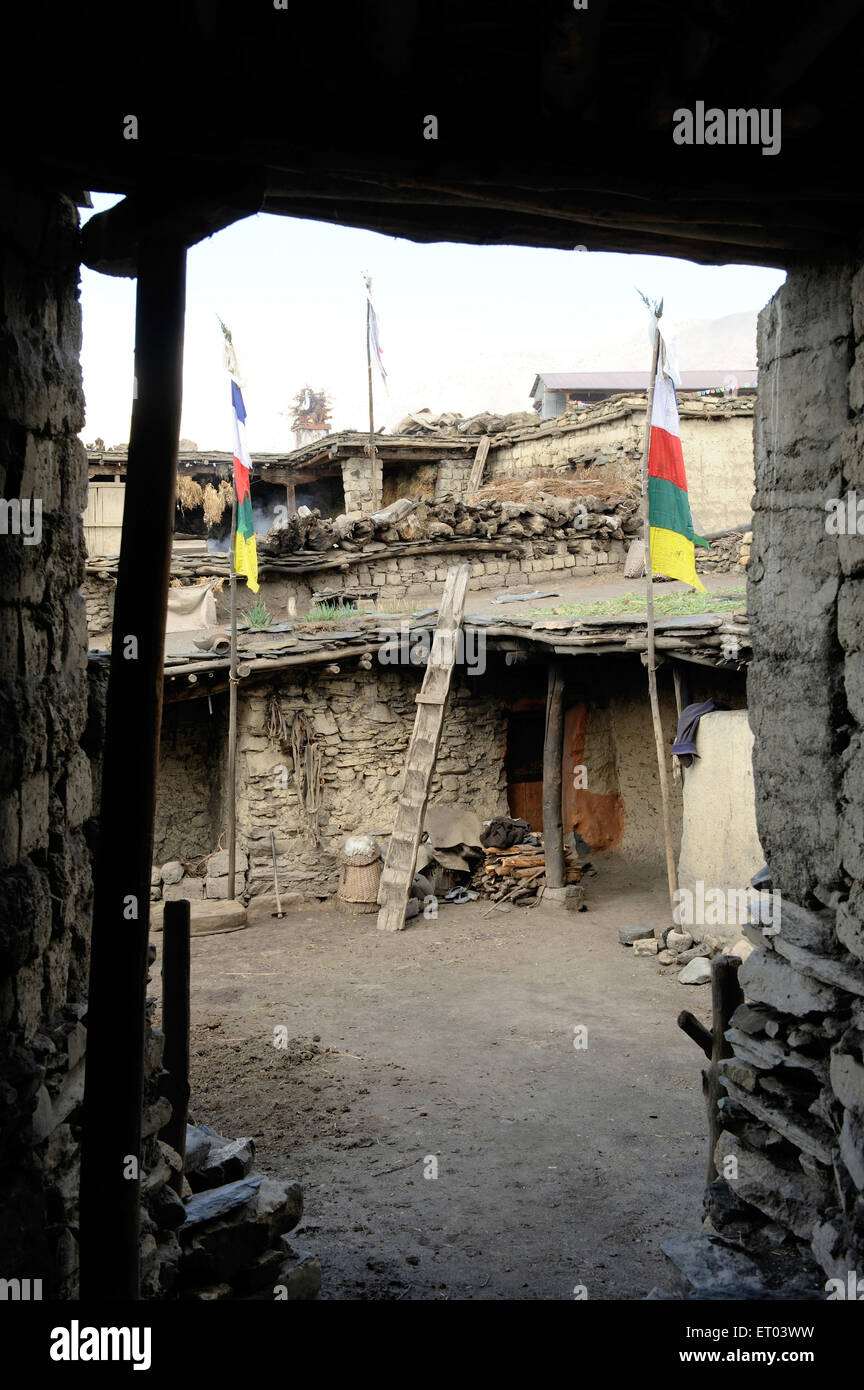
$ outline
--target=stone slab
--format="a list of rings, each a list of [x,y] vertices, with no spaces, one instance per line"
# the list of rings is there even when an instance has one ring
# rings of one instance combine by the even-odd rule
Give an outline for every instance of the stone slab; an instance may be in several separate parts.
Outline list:
[[[215,900],[206,899],[190,903],[190,932],[192,936],[206,935],[238,930],[246,927],[246,908],[240,903],[229,899]],[[163,929],[164,905],[160,903],[151,908],[150,929],[152,933],[160,933]]]

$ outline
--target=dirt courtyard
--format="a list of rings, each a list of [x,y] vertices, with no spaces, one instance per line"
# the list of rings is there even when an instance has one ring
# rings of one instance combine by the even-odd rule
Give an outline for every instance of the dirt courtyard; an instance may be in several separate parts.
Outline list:
[[[192,939],[192,1117],[231,1137],[254,1136],[258,1170],[303,1182],[306,1214],[291,1241],[320,1257],[324,1299],[571,1300],[581,1284],[590,1299],[641,1299],[654,1286],[670,1283],[659,1243],[669,1234],[699,1227],[707,1141],[698,1049],[676,1028],[676,1015],[685,1006],[709,1021],[708,987],[687,987],[617,943],[619,925],[670,923],[663,886],[600,856],[597,875],[585,879],[587,912],[542,906],[489,915],[487,902],[442,907],[437,920],[415,919],[402,934],[378,933],[375,914],[351,919],[328,906],[270,918],[271,902],[253,909],[245,931]],[[575,1029],[587,1029],[587,1047],[574,1048]],[[150,990],[159,991],[158,961]]]

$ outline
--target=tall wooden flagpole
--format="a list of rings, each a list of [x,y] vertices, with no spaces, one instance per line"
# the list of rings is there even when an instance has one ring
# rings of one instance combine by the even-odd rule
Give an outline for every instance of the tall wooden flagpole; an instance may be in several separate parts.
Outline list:
[[[235,568],[235,552],[238,504],[236,481],[232,471],[232,506],[231,539],[229,555],[230,595],[230,640],[229,695],[228,770],[227,807],[228,825],[228,896],[232,901],[235,897],[236,849],[236,776],[238,655],[237,650],[237,586]]]
[[[378,490],[374,425],[374,407],[371,344],[371,277],[364,274],[364,279],[367,291],[366,318],[366,340],[369,418],[369,451],[371,475],[371,486],[372,512],[376,511],[381,503]]]
[[[642,460],[642,501],[645,557],[647,619],[647,665],[650,702],[656,749],[661,795],[668,885],[671,907],[676,906],[677,874],[672,834],[665,746],[659,707],[656,672],[655,628],[653,597],[653,581],[650,544],[649,461],[651,430],[655,384],[660,352],[659,311],[655,311],[653,349],[646,410]]]
[[[237,649],[237,593],[235,552],[238,512],[238,502],[236,477],[232,464],[232,504],[229,549],[230,634],[229,673],[229,708],[227,810],[228,896],[233,900],[235,896],[236,866],[236,775],[238,654]],[[229,377],[239,376],[236,357],[230,332],[220,318],[219,320],[225,341],[225,359]]]

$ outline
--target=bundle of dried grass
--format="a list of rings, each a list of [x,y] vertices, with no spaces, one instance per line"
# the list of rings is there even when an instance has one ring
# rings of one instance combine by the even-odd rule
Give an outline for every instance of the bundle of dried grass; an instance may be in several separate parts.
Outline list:
[[[187,475],[181,475],[178,480],[178,499],[181,510],[185,512],[196,509],[202,505],[204,497],[204,492],[199,483],[193,478]]]
[[[226,508],[231,506],[232,498],[232,484],[224,479],[220,482],[218,489],[208,482],[204,488],[202,497],[204,516],[208,529],[212,529],[215,524],[221,521]]]

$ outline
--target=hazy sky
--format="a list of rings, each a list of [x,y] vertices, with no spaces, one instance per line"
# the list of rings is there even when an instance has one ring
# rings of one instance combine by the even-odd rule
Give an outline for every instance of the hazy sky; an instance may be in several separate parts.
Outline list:
[[[306,384],[331,392],[334,428],[368,428],[363,270],[372,274],[390,395],[376,378],[376,427],[392,428],[408,410],[506,411],[530,409],[529,388],[537,371],[649,367],[647,315],[633,288],[637,285],[652,298],[665,297],[667,325],[760,309],[786,277],[782,271],[740,266],[701,267],[687,261],[645,256],[440,243],[427,245],[364,231],[270,215],[255,215],[189,250],[182,434],[204,448],[231,449],[229,401],[217,312],[231,328],[245,384],[248,440],[252,451],[279,451],[294,447],[287,413],[293,396]],[[100,275],[82,267],[83,368],[87,413],[84,441],[102,437],[108,447],[128,440],[132,395],[135,281]],[[113,195],[93,194],[96,212],[119,200]],[[632,361],[637,333],[644,339],[644,361]],[[751,363],[722,362],[717,367],[744,367]]]

